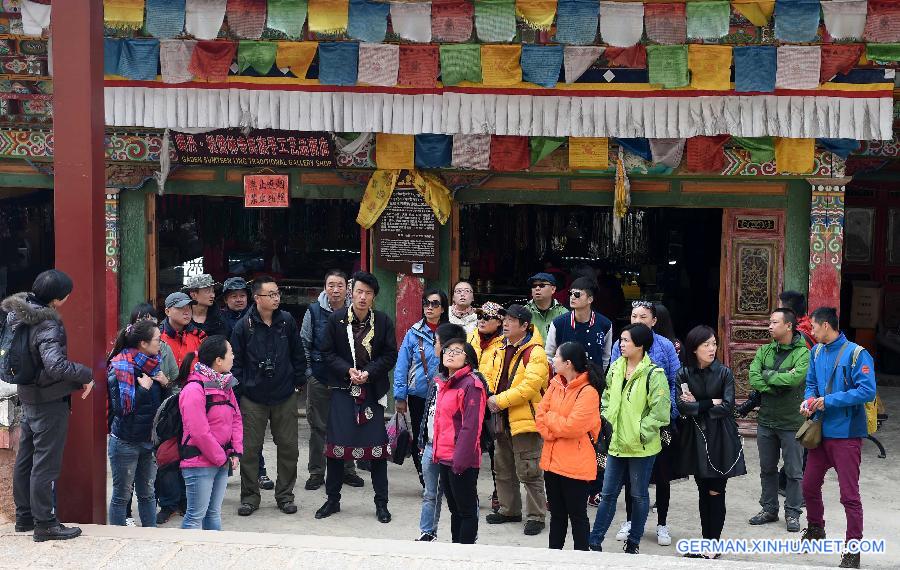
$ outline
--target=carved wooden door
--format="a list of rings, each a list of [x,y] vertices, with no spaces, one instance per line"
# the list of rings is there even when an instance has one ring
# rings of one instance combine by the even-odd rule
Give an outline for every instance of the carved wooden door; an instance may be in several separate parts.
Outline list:
[[[722,360],[734,372],[736,387],[736,400],[743,401],[749,393],[748,369],[757,349],[769,341],[768,325],[770,314],[778,305],[778,296],[783,287],[785,219],[784,210],[724,209],[723,217],[722,255],[720,277],[720,315],[719,330]],[[756,421],[751,417],[748,421],[740,422],[744,431],[752,427]]]

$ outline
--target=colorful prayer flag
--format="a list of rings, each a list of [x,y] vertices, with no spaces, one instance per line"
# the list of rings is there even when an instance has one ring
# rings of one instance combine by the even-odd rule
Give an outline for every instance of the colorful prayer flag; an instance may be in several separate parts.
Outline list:
[[[431,17],[432,35],[435,40],[443,42],[465,42],[471,38],[473,27],[474,7],[472,3],[467,0],[433,0],[431,4]]]
[[[566,137],[555,137],[535,136],[530,138],[529,144],[530,146],[530,163],[533,165],[541,161],[563,145],[566,141]]]
[[[613,139],[620,147],[626,151],[647,161],[652,160],[652,154],[648,138],[627,138],[617,137]]]
[[[338,34],[346,31],[348,26],[349,18],[349,0],[308,0],[308,27],[310,32],[314,32],[322,34]]]
[[[454,134],[452,148],[452,160],[451,164],[453,168],[472,170],[489,170],[491,139],[491,135],[469,134]]]
[[[821,58],[820,83],[824,83],[830,81],[838,74],[846,74],[859,64],[860,59],[864,53],[865,45],[861,44],[823,44],[821,47]]]
[[[226,9],[226,0],[186,0],[185,9],[185,31],[198,40],[212,40],[217,37],[224,21]]]
[[[382,86],[394,86],[398,82],[400,45],[394,44],[372,43],[361,43],[359,47],[359,60],[358,83]]]
[[[358,71],[358,42],[320,42],[318,47],[319,59],[319,71],[318,80],[321,85],[335,85],[348,86],[356,84]]]
[[[193,80],[193,75],[189,70],[190,63],[193,51],[196,44],[196,40],[185,40],[172,39],[160,41],[160,69],[163,82],[172,84],[188,82]]]
[[[453,140],[451,136],[440,134],[418,134],[414,136],[414,160],[416,168],[426,168],[430,169],[439,168],[445,168],[450,166],[452,158],[452,146]]]
[[[289,38],[294,39],[299,38],[302,34],[303,27],[307,16],[307,0],[268,0],[267,15],[267,27],[282,32]]]
[[[644,4],[644,22],[647,38],[654,42],[665,45],[677,45],[686,43],[686,9],[684,3],[669,3],[665,4]]]
[[[686,6],[687,22],[687,37],[693,39],[718,39],[728,34],[730,17],[730,3],[726,0],[688,2]]]
[[[709,172],[720,173],[724,167],[725,163],[724,149],[725,145],[730,139],[730,135],[719,135],[715,136],[700,136],[689,138],[686,144],[686,170],[690,172]]]
[[[872,43],[866,45],[866,56],[868,60],[879,62],[896,62],[900,61],[900,43],[884,44],[870,44]]]
[[[608,138],[602,137],[569,137],[568,142],[568,148],[569,170],[607,170],[609,167],[609,142]]]
[[[649,139],[649,144],[651,149],[652,161],[653,164],[660,164],[669,168],[677,168],[681,163],[685,147],[686,139]]]
[[[389,4],[372,0],[350,0],[348,14],[348,27],[347,34],[352,38],[367,42],[382,42],[385,38],[387,27],[387,18],[390,8]]]
[[[545,31],[549,30],[552,26],[556,14],[557,6],[557,0],[516,0],[516,13],[530,28]]]
[[[862,39],[864,35],[867,12],[867,0],[831,0],[821,4],[825,25],[829,36],[834,40]]]
[[[484,86],[505,86],[516,85],[522,81],[522,70],[520,64],[522,45],[481,45],[481,52],[482,76]]]
[[[776,89],[816,89],[819,85],[821,62],[821,51],[820,46],[782,46],[777,47],[777,58]]]
[[[600,1],[599,6],[600,29],[601,39],[608,45],[618,47],[630,47],[639,43],[643,34],[644,4],[640,2],[624,2]]]
[[[604,51],[604,48],[599,46],[570,46],[564,46],[564,59],[565,83],[575,83],[587,69],[593,65]]]
[[[234,59],[237,46],[234,42],[224,40],[197,41],[193,51],[189,69],[196,79],[211,82],[223,82],[227,79],[228,73]]]
[[[647,52],[645,46],[640,44],[627,48],[607,47],[604,52],[607,62],[610,67],[615,67],[636,68],[640,69],[647,68]]]
[[[523,81],[534,83],[549,88],[555,87],[559,78],[563,60],[563,45],[544,45],[522,44],[521,60],[522,76]]]
[[[817,39],[820,14],[820,0],[777,0],[775,10],[775,32],[776,38],[784,42],[812,42]]]
[[[732,137],[731,141],[749,152],[752,162],[758,164],[763,164],[772,161],[775,156],[775,151],[774,142],[772,137]]]
[[[596,0],[559,0],[557,10],[556,41],[563,44],[582,45],[590,45],[594,43],[598,32],[599,12],[599,6]]]
[[[515,0],[475,0],[474,12],[476,32],[480,42],[510,42],[515,36],[516,31],[515,12]]]
[[[688,50],[688,63],[691,73],[691,87],[695,89],[708,90],[731,90],[731,84],[732,46],[726,46],[691,44]]]
[[[806,174],[812,172],[814,167],[815,149],[815,139],[809,138],[796,139],[775,137],[775,152],[776,172],[781,173],[787,173]]]
[[[456,85],[464,81],[482,83],[481,46],[477,44],[440,45],[440,56],[441,78],[442,83],[447,86]]]
[[[130,29],[139,29],[143,26],[145,9],[144,0],[104,0],[104,25],[111,28]]]
[[[431,3],[421,3],[417,4],[405,3],[393,3],[390,7],[392,30],[402,38],[411,41],[422,43],[431,42],[431,13],[432,7]]]
[[[121,55],[123,40],[116,38],[104,38],[104,75],[118,75],[119,69],[119,62]]]
[[[18,7],[21,17],[21,22],[24,35],[37,36],[42,36],[44,30],[49,28],[51,23],[51,4],[41,4],[28,0],[19,0]]]
[[[117,74],[131,80],[140,81],[152,81],[156,79],[159,60],[160,44],[159,40],[154,38],[149,39],[125,39],[122,43]]]
[[[379,170],[373,172],[368,183],[362,199],[356,221],[362,228],[369,229],[373,227],[389,202],[399,177],[400,170]]]
[[[250,41],[245,40],[239,42],[238,51],[238,72],[242,73],[250,67],[257,73],[262,76],[267,75],[272,68],[275,62],[277,50],[277,45],[275,42],[255,41]]]
[[[740,92],[771,92],[775,91],[777,51],[775,46],[734,46],[733,55],[735,71],[735,91]]]
[[[755,26],[763,27],[768,25],[772,17],[775,7],[775,0],[732,0],[732,8]]]
[[[185,22],[185,0],[146,0],[146,30],[151,36],[162,39],[175,38],[183,33]]]
[[[900,42],[900,2],[893,0],[868,0],[868,11],[864,34],[864,38],[869,42],[883,43]]]
[[[293,75],[301,79],[305,78],[309,68],[316,54],[318,46],[318,42],[278,42],[277,46],[276,61],[278,68],[283,70],[289,69]]]
[[[412,87],[435,87],[440,71],[439,66],[439,50],[437,45],[421,45],[401,44],[399,52],[399,66],[398,85]]]
[[[491,135],[490,150],[490,170],[501,172],[518,172],[527,170],[530,165],[529,138],[522,136],[511,136]]]
[[[688,50],[686,45],[648,45],[647,49],[648,83],[661,85],[666,88],[679,88],[687,86],[689,82],[688,71]]]
[[[226,12],[229,27],[232,32],[240,38],[249,39],[259,39],[264,29],[266,20],[266,0],[228,0]]]
[[[376,165],[379,170],[395,170],[412,169],[415,167],[414,158],[414,135],[405,135],[382,133],[376,133]]]

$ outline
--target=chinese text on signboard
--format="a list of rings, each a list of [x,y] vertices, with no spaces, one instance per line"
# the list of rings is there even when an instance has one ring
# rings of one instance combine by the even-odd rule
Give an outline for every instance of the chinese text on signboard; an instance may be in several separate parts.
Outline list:
[[[253,130],[246,134],[239,129],[220,129],[200,134],[174,132],[171,139],[176,155],[176,162],[181,164],[262,166],[283,167],[335,168],[334,144],[327,132],[304,132],[269,129]]]
[[[248,208],[285,208],[290,206],[289,175],[261,174],[263,175],[244,175],[244,206]]]

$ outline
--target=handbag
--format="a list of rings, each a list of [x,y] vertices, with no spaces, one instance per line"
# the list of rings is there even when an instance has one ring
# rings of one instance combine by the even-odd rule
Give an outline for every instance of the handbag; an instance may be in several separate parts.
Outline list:
[[[407,456],[411,455],[412,443],[412,436],[409,429],[409,422],[405,414],[395,413],[394,416],[389,420],[387,429],[388,441],[391,451],[391,461],[398,465],[402,465]]]
[[[817,448],[821,444],[822,438],[822,423],[817,413],[805,420],[795,435],[795,439],[805,448],[809,450]],[[843,353],[847,346],[846,342],[842,347],[837,356],[829,379],[826,386],[824,396],[831,392],[835,375]]]
[[[598,435],[596,442],[590,432],[586,433],[594,449],[596,456],[596,460],[599,472],[605,470],[608,456],[609,447],[612,435],[612,431],[609,423],[601,419],[601,429]]]

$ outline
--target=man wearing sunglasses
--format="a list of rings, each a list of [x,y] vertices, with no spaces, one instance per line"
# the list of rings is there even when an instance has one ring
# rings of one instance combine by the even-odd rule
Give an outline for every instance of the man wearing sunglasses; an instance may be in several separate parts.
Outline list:
[[[569,293],[570,312],[555,318],[550,325],[545,342],[545,351],[550,362],[554,356],[558,346],[569,341],[579,342],[584,348],[590,360],[605,371],[609,365],[612,346],[612,321],[591,308],[598,288],[595,281],[587,277],[580,277],[573,281]]]
[[[531,291],[531,300],[526,304],[526,308],[532,313],[532,322],[534,329],[540,336],[539,342],[543,343],[551,323],[554,319],[569,312],[554,297],[557,286],[555,277],[549,273],[541,272],[530,277],[528,281]]]

